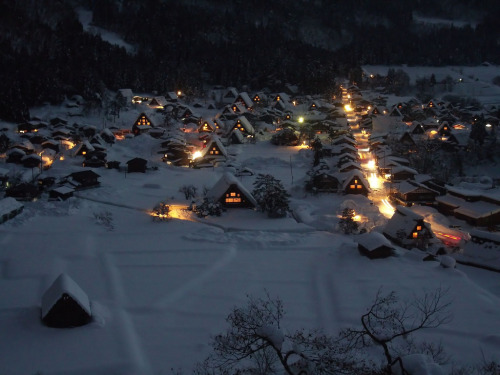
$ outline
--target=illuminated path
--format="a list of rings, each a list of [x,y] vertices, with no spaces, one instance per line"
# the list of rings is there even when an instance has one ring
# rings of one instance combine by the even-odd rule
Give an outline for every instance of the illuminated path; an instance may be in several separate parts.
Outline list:
[[[369,196],[370,200],[379,208],[380,213],[387,218],[391,218],[395,211],[395,209],[389,201],[384,179],[378,174],[376,163],[372,153],[369,151],[368,134],[355,133],[355,137],[358,145],[358,151],[361,162],[361,165],[368,181],[372,192]]]

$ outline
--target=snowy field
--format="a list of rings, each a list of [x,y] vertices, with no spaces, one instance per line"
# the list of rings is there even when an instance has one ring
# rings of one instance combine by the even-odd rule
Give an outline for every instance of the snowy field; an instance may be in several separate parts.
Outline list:
[[[266,290],[283,300],[286,312],[284,326],[292,331],[301,328],[320,328],[333,335],[341,328],[358,326],[360,316],[370,305],[378,290],[395,291],[408,298],[439,287],[448,288],[454,316],[451,324],[420,333],[419,339],[443,343],[453,362],[460,364],[480,364],[483,359],[500,361],[500,332],[497,325],[500,312],[500,274],[460,266],[456,269],[444,269],[436,262],[423,262],[421,254],[400,250],[398,256],[382,260],[370,260],[359,255],[354,237],[335,233],[335,226],[342,206],[349,200],[378,226],[386,220],[364,198],[332,195],[307,196],[295,185],[301,185],[311,161],[309,151],[295,147],[276,147],[265,141],[252,144],[229,146],[236,161],[258,173],[273,173],[292,194],[292,205],[301,224],[291,218],[269,219],[261,213],[240,209],[227,212],[220,218],[199,219],[183,214],[187,220],[173,219],[167,222],[153,222],[147,212],[159,201],[166,199],[178,205],[189,204],[178,190],[183,184],[211,187],[222,174],[222,170],[176,168],[158,163],[160,169],[142,174],[127,174],[100,168],[101,187],[85,191],[66,202],[48,202],[43,199],[26,205],[22,214],[0,226],[0,373],[9,375],[44,374],[170,374],[172,369],[182,369],[186,374],[209,353],[210,337],[226,329],[225,318],[232,308],[246,303],[246,295],[263,296]],[[41,295],[61,272],[67,273],[86,291],[92,303],[94,319],[90,325],[71,329],[48,328],[40,322]],[[119,142],[109,150],[109,159],[152,154],[143,136]],[[97,224],[94,213],[111,212],[113,229]],[[242,177],[242,181],[250,191],[254,177]],[[54,165],[53,173],[63,172],[69,165]],[[70,159],[60,163],[77,164]]]
[[[387,76],[388,69],[392,68],[396,70],[401,69],[409,75],[411,85],[415,85],[417,80],[423,78],[430,78],[433,73],[437,82],[440,82],[449,76],[453,79],[454,84],[452,92],[443,91],[435,94],[438,96],[449,94],[457,95],[476,99],[484,105],[498,105],[498,101],[500,96],[500,86],[495,85],[492,81],[495,77],[500,76],[500,71],[499,66],[486,63],[484,65],[471,67],[463,66],[424,67],[420,66],[401,66],[367,65],[363,66],[363,70],[368,74]],[[400,98],[395,100],[402,100]]]

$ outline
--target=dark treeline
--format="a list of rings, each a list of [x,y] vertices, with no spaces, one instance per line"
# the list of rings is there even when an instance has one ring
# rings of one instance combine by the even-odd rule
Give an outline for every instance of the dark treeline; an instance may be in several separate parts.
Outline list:
[[[179,88],[191,94],[201,93],[203,83],[230,85],[240,87],[281,89],[283,83],[297,84],[304,92],[322,93],[332,89],[336,76],[346,76],[362,64],[457,65],[474,65],[485,61],[500,63],[498,7],[492,0],[431,1],[427,0],[372,1],[368,0],[333,1],[237,0],[186,1],[164,0],[133,1],[129,0],[19,0],[14,2],[0,2],[0,43],[2,50],[0,57],[0,75],[4,88],[0,93],[0,118],[11,121],[21,121],[28,118],[30,106],[48,102],[56,103],[73,94],[80,94],[97,105],[105,89],[131,88],[138,92],[156,91],[161,93]],[[93,11],[93,24],[116,32],[137,49],[135,54],[127,54],[124,49],[102,41],[100,37],[84,32],[75,10],[77,6]],[[457,9],[477,17],[477,27],[422,27],[411,21],[414,14],[459,17]],[[309,30],[321,31],[320,41],[330,41],[327,47],[306,35]]]

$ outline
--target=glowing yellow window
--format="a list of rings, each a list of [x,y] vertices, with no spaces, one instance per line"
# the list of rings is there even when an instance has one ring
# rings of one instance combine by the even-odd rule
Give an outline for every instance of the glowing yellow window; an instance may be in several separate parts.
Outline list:
[[[356,180],[355,178],[354,183],[357,184],[358,182],[357,178]]]
[[[356,185],[357,189],[361,189],[362,187],[362,185],[357,185],[357,187]]]
[[[351,190],[352,189],[355,189],[355,185],[350,185]]]
[[[418,238],[418,232],[413,232],[412,235],[413,238]]]
[[[421,226],[417,226],[416,229],[418,231],[422,230],[422,227]]]

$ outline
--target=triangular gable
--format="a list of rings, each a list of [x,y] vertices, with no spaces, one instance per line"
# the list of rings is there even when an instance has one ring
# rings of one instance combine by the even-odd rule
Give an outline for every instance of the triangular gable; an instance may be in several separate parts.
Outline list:
[[[213,186],[207,194],[208,197],[220,202],[227,207],[256,207],[257,203],[255,199],[252,195],[235,176],[229,173],[224,173],[220,180]]]
[[[238,130],[248,135],[253,135],[255,134],[255,130],[246,117],[240,116],[236,121],[232,128],[232,130]]]
[[[135,126],[140,126],[144,125],[148,126],[152,126],[153,124],[149,117],[144,113],[141,113],[138,117],[134,123]]]
[[[244,105],[245,106],[247,110],[249,110],[253,108],[254,103],[250,97],[247,92],[240,92],[234,103],[236,103],[238,102]]]
[[[156,96],[158,97],[154,97],[148,104],[150,107],[154,107],[156,108],[160,107],[162,108],[168,104],[167,99],[163,96]]]
[[[238,95],[238,92],[236,88],[234,87],[228,87],[223,96],[224,99],[231,99],[235,100]]]
[[[354,170],[344,176],[343,181],[343,191],[349,190],[356,191],[365,191],[369,192],[370,190],[368,181],[364,177],[361,171]]]
[[[209,119],[205,119],[207,120],[203,120],[199,128],[198,127],[198,132],[214,132],[216,131],[216,127],[215,123],[211,120]]]
[[[243,104],[239,102],[234,102],[236,103],[232,104],[231,108],[235,114],[239,114],[247,112],[247,109],[244,104]]]
[[[203,150],[202,157],[205,158],[219,158],[217,157],[227,158],[228,154],[226,149],[222,143],[219,137],[214,136],[207,142],[206,146]]]
[[[90,302],[86,294],[74,280],[64,273],[57,278],[47,290],[42,297],[42,318],[46,317],[46,316],[61,297],[65,294],[69,295],[90,317],[91,313],[91,309]]]

